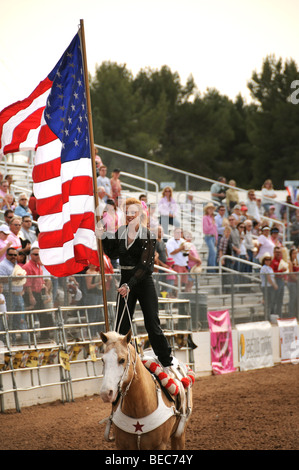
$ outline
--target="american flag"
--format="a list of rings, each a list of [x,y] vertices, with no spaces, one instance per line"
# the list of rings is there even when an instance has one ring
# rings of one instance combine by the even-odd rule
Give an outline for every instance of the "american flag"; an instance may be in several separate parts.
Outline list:
[[[37,200],[38,223],[40,232],[39,237],[40,254],[42,262],[50,273],[59,277],[75,274],[90,264],[99,265],[97,246],[94,230],[95,224],[93,185],[90,140],[88,127],[86,93],[80,36],[78,32],[48,77],[40,83],[29,97],[6,108],[0,114],[0,128],[1,146],[0,155],[27,149],[36,149],[35,164],[33,171],[34,193]]]

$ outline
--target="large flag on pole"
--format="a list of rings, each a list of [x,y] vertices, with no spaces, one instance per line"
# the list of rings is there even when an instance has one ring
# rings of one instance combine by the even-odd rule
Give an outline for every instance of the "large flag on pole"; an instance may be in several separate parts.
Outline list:
[[[55,67],[50,73],[25,100],[10,105],[0,113],[0,155],[31,149],[36,150],[33,173],[34,191],[37,201],[38,222],[40,231],[39,242],[41,260],[50,273],[59,277],[77,273],[90,264],[99,265],[99,259],[94,231],[95,225],[93,180],[91,156],[91,145],[88,127],[86,95],[80,35],[80,30],[70,44]]]

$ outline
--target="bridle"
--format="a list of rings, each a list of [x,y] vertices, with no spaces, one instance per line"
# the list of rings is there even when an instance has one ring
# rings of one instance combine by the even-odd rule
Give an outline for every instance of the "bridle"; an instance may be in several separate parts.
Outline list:
[[[136,360],[132,361],[130,349],[130,345],[128,343],[127,351],[128,355],[127,356],[127,363],[121,378],[118,384],[118,388],[119,394],[122,398],[125,397],[129,390],[133,380],[136,373],[137,354],[136,347],[135,350],[135,359]],[[133,364],[133,374],[124,391],[123,390],[123,385],[125,381],[127,374],[128,374],[131,363]]]
[[[130,349],[130,345],[128,343],[127,350],[127,362],[121,377],[117,385],[118,395],[117,393],[117,398],[114,403],[115,404],[116,404],[120,397],[125,397],[129,390],[133,380],[136,373],[137,355],[136,345],[135,348],[135,358],[133,361]],[[123,386],[128,374],[131,363],[133,364],[133,372],[132,376],[125,389],[126,390],[123,390]],[[105,375],[105,365],[103,362],[103,368],[104,368],[103,372]]]

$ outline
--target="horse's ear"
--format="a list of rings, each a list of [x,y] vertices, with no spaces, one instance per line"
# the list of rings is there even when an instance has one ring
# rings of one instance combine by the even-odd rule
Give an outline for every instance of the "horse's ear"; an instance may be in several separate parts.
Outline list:
[[[132,332],[130,329],[129,331],[125,337],[126,343],[128,344],[131,340]]]
[[[108,340],[107,336],[101,331],[100,334],[101,340],[102,338],[103,343],[106,343]]]

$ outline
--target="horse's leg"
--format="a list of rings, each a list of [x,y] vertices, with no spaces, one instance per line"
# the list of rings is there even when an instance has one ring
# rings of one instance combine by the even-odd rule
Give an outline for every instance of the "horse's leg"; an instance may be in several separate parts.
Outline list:
[[[185,448],[185,432],[184,432],[179,436],[175,436],[174,434],[171,438],[171,450],[184,450]]]

